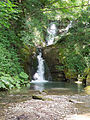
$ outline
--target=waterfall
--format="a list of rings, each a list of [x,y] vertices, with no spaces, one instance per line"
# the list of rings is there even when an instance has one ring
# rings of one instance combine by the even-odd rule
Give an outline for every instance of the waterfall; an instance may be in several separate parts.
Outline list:
[[[45,64],[43,57],[42,58],[42,53],[41,49],[37,49],[39,50],[39,54],[37,56],[38,63],[38,67],[36,72],[33,76],[33,81],[32,79],[31,83],[38,83],[43,82],[47,82],[47,80],[51,80],[52,79],[49,73],[49,75],[48,76],[46,81],[45,78],[45,68],[44,64],[45,66],[44,62]],[[47,30],[47,37],[46,38],[47,46],[54,44],[54,39],[56,35],[57,31],[57,28],[55,23],[53,21],[49,26]],[[69,28],[73,27],[72,26],[72,21],[70,21],[70,24],[65,28],[64,33],[64,34],[68,32]]]
[[[68,33],[69,30],[72,26],[72,21],[70,21],[70,22],[65,29],[60,30],[60,31],[64,31],[61,36],[63,36],[67,33]]]
[[[54,43],[54,39],[56,35],[57,31],[57,28],[55,23],[53,21],[48,28],[47,31],[47,35],[46,40],[47,46],[52,45]]]
[[[65,31],[66,34],[68,31],[72,26],[72,21],[70,21],[70,22],[66,28]]]
[[[33,76],[33,79],[35,79],[31,81],[32,83],[37,82],[47,82],[45,79],[44,73],[45,73],[44,63],[44,59],[42,58],[42,54],[41,49],[39,53],[37,56],[38,64],[38,68],[36,72]]]

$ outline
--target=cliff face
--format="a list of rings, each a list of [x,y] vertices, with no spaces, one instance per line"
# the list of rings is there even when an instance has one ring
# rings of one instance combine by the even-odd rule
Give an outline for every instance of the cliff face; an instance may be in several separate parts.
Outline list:
[[[48,66],[53,80],[59,80],[57,81],[61,80],[59,81],[65,81],[65,78],[64,71],[62,71],[58,70],[56,66],[59,65],[59,66],[63,66],[61,62],[60,62],[58,58],[59,54],[59,50],[58,47],[57,47],[53,45],[43,48],[43,57],[45,60]]]

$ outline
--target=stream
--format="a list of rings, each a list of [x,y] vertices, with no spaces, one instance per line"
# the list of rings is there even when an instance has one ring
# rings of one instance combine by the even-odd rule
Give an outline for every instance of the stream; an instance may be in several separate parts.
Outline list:
[[[42,120],[55,120],[55,118],[57,118],[56,120],[79,120],[79,118],[77,119],[70,119],[70,116],[74,118],[76,114],[79,117],[78,115],[84,115],[85,119],[83,118],[82,120],[90,120],[90,95],[89,95],[84,91],[84,87],[82,85],[78,85],[73,83],[59,82],[46,82],[42,83],[44,84],[38,83],[37,84],[31,83],[31,87],[24,87],[20,89],[15,89],[11,91],[0,92],[0,120],[39,120],[38,118],[39,118]],[[43,96],[49,99],[46,100],[36,100],[32,99],[32,95],[34,94]],[[43,87],[43,91],[41,92],[38,90],[42,89]],[[24,119],[22,119],[21,115],[24,115]],[[42,113],[45,114],[43,119]],[[16,119],[19,117],[21,119]],[[38,88],[36,85],[38,84]],[[81,120],[82,116],[80,119]],[[53,112],[52,110],[53,108]],[[47,115],[48,113],[48,117]],[[38,117],[37,119],[37,115]],[[87,119],[86,118],[87,116]]]

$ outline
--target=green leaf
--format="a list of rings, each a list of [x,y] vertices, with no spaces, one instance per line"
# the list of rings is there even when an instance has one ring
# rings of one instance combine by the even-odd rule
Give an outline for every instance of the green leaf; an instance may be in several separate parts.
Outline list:
[[[26,73],[22,72],[20,73],[20,77],[24,79],[28,79],[28,77],[29,77]]]

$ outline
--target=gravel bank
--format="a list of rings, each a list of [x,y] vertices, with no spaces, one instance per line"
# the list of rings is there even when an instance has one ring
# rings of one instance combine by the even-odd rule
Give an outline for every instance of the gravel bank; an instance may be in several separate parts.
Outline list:
[[[10,105],[9,109],[4,110],[6,111],[5,120],[64,120],[64,119],[66,120],[66,116],[70,115],[77,114],[77,108],[75,108],[75,103],[68,98],[70,97],[66,96],[62,95],[63,96],[52,95],[48,95],[44,96],[44,98],[46,100],[40,100],[34,99],[28,100],[24,102],[13,104]]]

